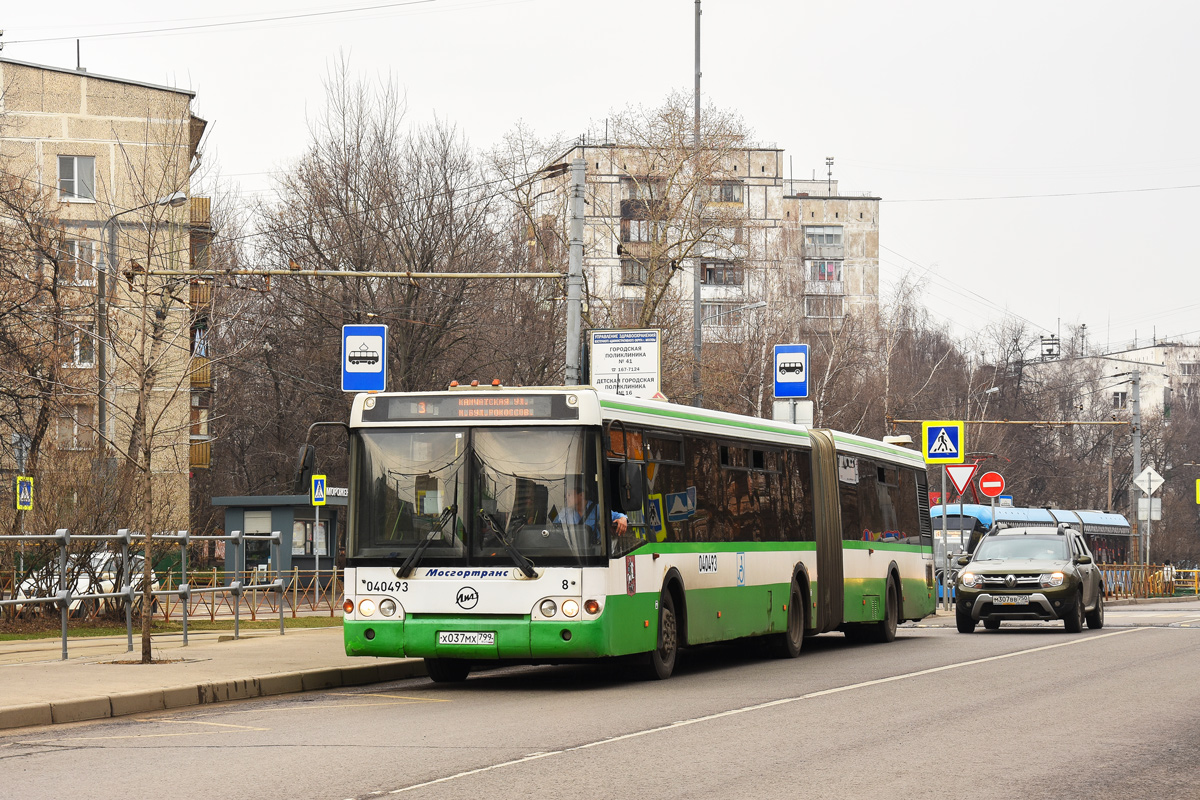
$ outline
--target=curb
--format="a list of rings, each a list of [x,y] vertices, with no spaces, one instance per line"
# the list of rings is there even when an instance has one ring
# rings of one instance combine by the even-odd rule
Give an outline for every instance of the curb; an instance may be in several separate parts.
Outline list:
[[[238,700],[385,682],[427,675],[422,659],[407,659],[402,661],[320,669],[173,687],[0,708],[0,730],[84,721]]]

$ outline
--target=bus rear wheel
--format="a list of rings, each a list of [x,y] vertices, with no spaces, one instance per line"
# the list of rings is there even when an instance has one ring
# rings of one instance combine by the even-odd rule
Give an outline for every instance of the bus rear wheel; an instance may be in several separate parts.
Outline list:
[[[805,607],[798,583],[794,577],[790,587],[788,603],[786,607],[786,632],[774,635],[772,643],[777,655],[782,658],[796,658],[801,654],[805,627]]]
[[[899,589],[893,577],[890,573],[886,581],[884,616],[883,620],[868,625],[863,632],[867,641],[879,643],[893,642],[896,637],[899,619],[900,601]]]
[[[669,591],[665,591],[660,595],[657,646],[649,655],[647,678],[661,680],[669,678],[673,672],[678,652],[678,628],[673,599]]]
[[[469,662],[459,659],[435,658],[425,658],[424,662],[428,676],[436,683],[453,683],[465,681],[470,671]]]

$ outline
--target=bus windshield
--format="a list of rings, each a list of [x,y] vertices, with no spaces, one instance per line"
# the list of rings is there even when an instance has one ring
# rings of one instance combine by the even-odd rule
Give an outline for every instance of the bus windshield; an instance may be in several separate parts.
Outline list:
[[[355,519],[350,539],[350,556],[408,560],[419,549],[411,564],[478,564],[520,566],[528,559],[534,566],[576,564],[604,554],[607,536],[598,501],[595,435],[586,436],[579,427],[503,427],[367,430],[360,432],[355,485]]]

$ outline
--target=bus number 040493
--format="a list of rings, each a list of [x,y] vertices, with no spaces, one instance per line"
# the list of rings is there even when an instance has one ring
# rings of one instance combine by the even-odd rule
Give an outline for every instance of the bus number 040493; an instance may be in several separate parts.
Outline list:
[[[408,588],[408,581],[398,581],[394,582],[386,581],[363,581],[363,591],[371,593],[407,592]]]

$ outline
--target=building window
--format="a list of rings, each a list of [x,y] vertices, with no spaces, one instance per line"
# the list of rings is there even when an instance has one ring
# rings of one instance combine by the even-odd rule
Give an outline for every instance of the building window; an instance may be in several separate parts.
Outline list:
[[[744,270],[741,265],[723,261],[704,261],[702,265],[702,283],[706,285],[742,285],[744,281]]]
[[[198,357],[208,357],[208,331],[206,327],[197,325],[192,332],[192,355]]]
[[[721,183],[710,186],[710,201],[722,203],[742,203],[743,199],[743,185],[740,183]]]
[[[1181,376],[1200,376],[1200,362],[1183,362],[1179,363],[1180,371]]]
[[[60,200],[71,201],[95,201],[95,158],[91,156],[71,156],[59,155],[58,160],[58,169],[59,191]]]
[[[95,343],[93,326],[89,323],[81,326],[73,332],[72,362],[70,366],[81,368],[92,368],[95,363]]]
[[[646,262],[641,261],[634,259],[621,259],[621,283],[627,285],[645,285],[648,278],[648,266]]]
[[[717,327],[725,327],[741,325],[742,319],[742,310],[746,304],[740,301],[733,303],[701,303],[701,321],[704,326]]]
[[[843,308],[843,298],[839,296],[813,296],[805,298],[805,316],[811,318],[840,318],[844,317]]]
[[[623,180],[625,198],[629,200],[638,200],[643,201],[660,200],[665,197],[666,189],[666,183],[661,179],[643,178],[638,179],[630,178]]]
[[[644,301],[633,299],[627,299],[621,301],[619,306],[621,319],[621,323],[625,325],[639,325],[644,305]]]
[[[813,246],[841,246],[843,242],[843,228],[839,226],[806,226],[804,230],[806,244]]]
[[[1115,410],[1123,410],[1127,408],[1127,403],[1128,397],[1127,392],[1121,391],[1112,393],[1112,408]]]
[[[66,407],[58,418],[56,446],[61,450],[87,450],[93,446],[93,410],[90,405],[80,404]]]
[[[808,280],[813,281],[842,281],[842,261],[834,260],[808,260]]]
[[[95,251],[93,242],[84,240],[65,240],[59,264],[59,282],[65,284],[87,286],[93,285],[95,281]]]
[[[643,219],[622,219],[621,224],[622,242],[645,243],[661,240],[664,226],[662,221]]]

